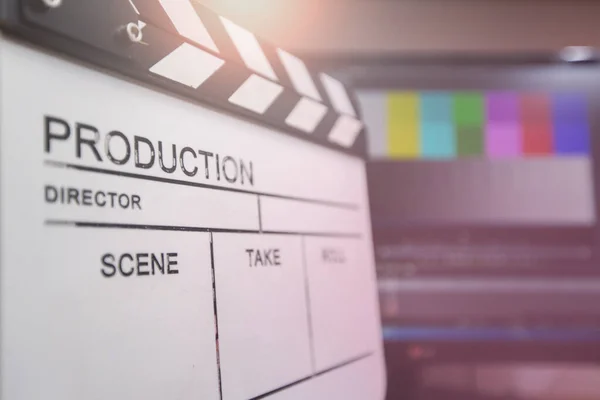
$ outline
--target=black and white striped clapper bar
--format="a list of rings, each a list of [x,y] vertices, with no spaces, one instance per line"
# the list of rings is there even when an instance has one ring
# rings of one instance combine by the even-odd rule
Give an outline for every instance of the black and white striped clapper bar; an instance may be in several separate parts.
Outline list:
[[[294,54],[266,43],[243,27],[190,0],[0,0],[0,399],[5,400],[254,400],[382,400],[386,390],[365,170],[365,133],[354,98],[347,88],[332,76],[314,70]]]

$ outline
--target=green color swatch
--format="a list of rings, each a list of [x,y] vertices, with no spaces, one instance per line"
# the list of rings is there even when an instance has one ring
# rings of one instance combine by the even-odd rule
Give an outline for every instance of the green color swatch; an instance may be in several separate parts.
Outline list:
[[[475,156],[484,154],[484,132],[483,127],[471,126],[472,127],[464,126],[458,126],[456,129],[456,148],[458,156]]]
[[[461,92],[454,94],[453,109],[454,121],[456,132],[456,142],[457,154],[460,156],[472,156],[484,154],[484,135],[485,113],[485,104],[483,95],[478,93]]]

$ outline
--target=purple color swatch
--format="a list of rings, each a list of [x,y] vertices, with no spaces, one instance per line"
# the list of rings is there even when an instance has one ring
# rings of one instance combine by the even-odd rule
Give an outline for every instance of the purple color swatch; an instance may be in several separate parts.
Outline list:
[[[518,156],[522,154],[522,132],[519,109],[519,98],[517,93],[505,92],[496,92],[486,94],[486,113],[487,117],[485,146],[487,155],[492,158],[497,158]]]
[[[490,122],[519,123],[520,119],[519,106],[519,97],[517,93],[509,92],[491,92],[486,95],[486,107],[487,121]]]

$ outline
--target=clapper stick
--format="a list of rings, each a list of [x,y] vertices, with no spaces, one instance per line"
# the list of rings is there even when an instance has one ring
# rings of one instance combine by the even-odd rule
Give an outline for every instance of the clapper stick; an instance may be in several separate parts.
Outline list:
[[[365,171],[365,131],[351,90],[333,77],[316,70],[290,52],[268,44],[243,27],[189,0],[118,0],[96,1],[54,0],[0,1],[0,282],[1,399],[228,399],[384,399],[385,377]]]

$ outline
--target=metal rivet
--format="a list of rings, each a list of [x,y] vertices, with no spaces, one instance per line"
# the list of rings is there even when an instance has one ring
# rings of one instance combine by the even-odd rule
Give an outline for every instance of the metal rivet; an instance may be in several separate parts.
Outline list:
[[[142,30],[138,25],[138,24],[131,22],[133,23],[128,23],[126,26],[126,32],[128,37],[131,42],[135,43],[139,43],[141,42],[143,38],[143,34]]]

